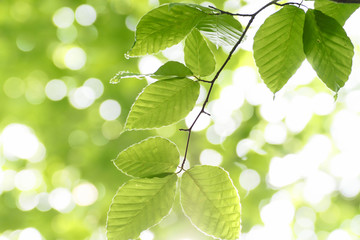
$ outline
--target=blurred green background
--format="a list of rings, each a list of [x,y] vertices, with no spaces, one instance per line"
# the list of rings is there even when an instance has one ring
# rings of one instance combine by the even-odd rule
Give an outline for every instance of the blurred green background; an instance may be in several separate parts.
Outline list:
[[[0,240],[53,240],[98,240],[105,239],[106,214],[115,192],[128,178],[117,170],[111,161],[124,148],[149,136],[160,135],[169,138],[177,144],[182,155],[187,136],[176,129],[186,127],[194,116],[191,112],[186,120],[157,130],[121,133],[128,112],[137,95],[152,79],[127,79],[114,86],[108,81],[119,71],[151,73],[168,60],[183,61],[181,44],[156,55],[135,59],[126,59],[124,55],[133,43],[135,25],[143,14],[168,0],[89,0],[85,1],[55,0],[1,0],[0,5]],[[219,165],[228,170],[240,195],[242,207],[242,239],[249,240],[275,239],[280,240],[353,240],[360,239],[360,66],[359,51],[360,35],[358,30],[359,12],[349,19],[345,27],[355,46],[356,51],[352,75],[336,101],[306,62],[275,99],[259,78],[251,53],[252,36],[265,17],[276,9],[272,8],[259,16],[242,47],[234,56],[229,65],[219,78],[208,106],[211,117],[202,116],[191,141],[188,167],[197,164]],[[172,212],[160,224],[140,234],[141,240],[188,240],[211,239],[195,229],[181,212],[181,208],[177,201]],[[226,10],[251,13],[268,1],[213,0],[211,4]],[[224,61],[228,51],[211,46],[216,54],[218,65]],[[207,87],[205,83],[198,102],[200,107]]]

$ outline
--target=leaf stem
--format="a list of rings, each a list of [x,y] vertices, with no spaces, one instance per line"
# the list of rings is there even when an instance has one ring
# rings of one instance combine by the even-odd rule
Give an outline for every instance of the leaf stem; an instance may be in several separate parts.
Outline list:
[[[180,131],[184,131],[188,132],[186,145],[185,150],[184,157],[181,164],[180,169],[177,173],[181,173],[184,169],[185,164],[187,159],[187,155],[188,153],[192,130],[194,126],[202,114],[210,115],[205,111],[205,108],[208,102],[215,83],[218,78],[220,74],[228,63],[236,50],[244,38],[251,25],[258,14],[268,7],[275,4],[277,5],[279,0],[275,0],[268,3],[252,14],[235,14],[224,11],[211,6],[210,7],[217,10],[222,14],[229,14],[235,16],[246,16],[250,17],[250,19],[247,24],[244,30],[239,39],[233,47],[230,52],[228,56],[215,75],[211,81],[207,81],[198,79],[199,81],[203,81],[209,83],[210,83],[210,87],[208,91],[207,95],[204,101],[201,109],[196,117],[188,129],[180,129]]]

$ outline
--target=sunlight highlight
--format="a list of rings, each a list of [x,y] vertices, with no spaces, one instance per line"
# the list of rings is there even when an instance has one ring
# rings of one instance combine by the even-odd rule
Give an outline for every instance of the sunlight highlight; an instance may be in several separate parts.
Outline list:
[[[96,98],[95,91],[94,93],[93,89],[87,86],[81,86],[81,87],[71,90],[69,94],[69,98],[70,102],[75,108],[80,109],[85,109],[91,106],[94,102]]]
[[[54,80],[49,81],[46,86],[45,89],[46,96],[51,100],[54,101],[59,101],[63,99],[67,94],[67,87],[65,83],[61,80],[57,79],[52,79]]]
[[[83,4],[78,7],[77,8],[75,12],[75,18],[78,23],[83,26],[88,26],[92,25],[95,21],[97,16],[96,11],[92,6],[87,4]]]
[[[221,154],[215,150],[211,149],[204,149],[200,154],[200,163],[203,165],[220,166],[222,162],[223,158]]]
[[[78,47],[73,47],[69,49],[68,49],[64,57],[64,63],[66,67],[72,70],[78,70],[84,67],[85,63],[86,63],[87,57],[85,52],[82,48]]]
[[[239,182],[242,188],[243,188],[248,191],[250,191],[254,189],[259,185],[261,180],[258,172],[252,169],[247,169],[242,171],[239,178]]]
[[[72,25],[74,21],[75,17],[74,13],[72,9],[68,7],[62,7],[55,12],[52,19],[54,24],[59,28],[66,28]]]
[[[28,126],[21,124],[16,123],[12,123],[5,127],[3,131],[0,136],[0,145],[3,149],[3,153],[8,160],[26,159],[30,159],[34,157],[37,153],[40,147],[40,143],[35,135],[32,130]]]
[[[74,201],[77,205],[82,206],[88,206],[94,204],[98,197],[98,191],[97,189],[93,184],[89,183],[81,183],[74,188],[72,192]]]
[[[37,229],[33,228],[27,228],[23,230],[22,230],[20,234],[19,235],[18,240],[42,240],[43,238],[39,231]]]
[[[53,208],[58,211],[63,213],[70,212],[74,207],[74,203],[73,201],[71,192],[68,189],[64,188],[56,188],[50,193],[49,198],[49,202],[52,208]]]
[[[111,99],[108,99],[101,103],[99,110],[100,116],[105,120],[109,121],[117,119],[120,116],[121,112],[121,107],[119,103],[115,100]]]

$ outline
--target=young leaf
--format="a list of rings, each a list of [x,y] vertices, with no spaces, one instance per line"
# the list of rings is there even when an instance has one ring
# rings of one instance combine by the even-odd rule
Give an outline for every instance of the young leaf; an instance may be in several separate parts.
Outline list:
[[[300,66],[305,58],[303,51],[303,47],[302,38],[305,15],[304,11],[297,7],[288,5],[283,8],[266,19],[263,25],[259,29],[255,35],[253,48],[255,61],[259,69],[260,74],[265,83],[272,92],[275,93],[283,87]]]
[[[346,33],[339,23],[334,19],[317,10],[309,9],[306,14],[303,39],[304,43],[304,51],[308,60],[321,80],[331,89],[336,92],[345,84],[351,71],[352,59],[354,52],[354,48]]]
[[[144,140],[129,147],[120,153],[115,160],[112,160],[118,169],[127,174],[134,177],[149,177],[154,176],[165,173],[174,173],[179,163],[179,152],[175,144],[167,139],[160,137],[152,137]]]
[[[198,22],[196,28],[200,30],[202,34],[217,46],[234,46],[239,39],[242,33],[242,27],[240,23],[232,16],[223,14],[219,15],[211,14],[213,15],[207,15]]]
[[[195,75],[191,72],[191,70],[181,63],[180,62],[172,61],[168,61],[163,65],[154,73],[152,77],[155,78],[162,78],[167,77],[168,79],[172,77],[183,78]]]
[[[130,180],[120,187],[113,199],[107,217],[107,240],[125,240],[134,239],[138,237],[142,231],[158,223],[168,214],[172,207],[175,195],[177,176],[175,174],[160,178],[143,178]]]
[[[346,4],[336,3],[329,0],[316,0],[315,3],[315,9],[320,11],[336,20],[343,26],[348,18],[355,12],[360,5],[358,4]]]
[[[186,66],[179,62],[173,61],[168,61],[158,69],[155,73],[149,74],[141,74],[135,73],[121,72],[117,73],[110,81],[110,83],[115,84],[119,83],[121,79],[126,78],[136,78],[138,79],[146,77],[146,76],[151,77],[157,79],[163,79],[182,78],[192,76],[193,76],[193,74],[190,69],[186,67]]]
[[[139,95],[132,107],[126,121],[125,130],[146,129],[157,128],[174,123],[184,118],[193,108],[198,97],[200,88],[199,83],[187,78],[183,78],[181,79],[175,79],[158,81],[147,86]]]
[[[152,10],[143,16],[137,26],[136,31],[135,42],[132,48],[127,55],[130,56],[138,56],[155,53],[166,48],[176,44],[186,37],[197,24],[201,18],[207,14],[204,12],[185,4],[165,4]]]
[[[200,32],[196,28],[187,36],[185,43],[184,53],[185,63],[191,70],[195,75],[200,77],[205,76],[212,74],[215,69],[215,59],[213,54]]]
[[[203,165],[201,166],[196,166],[188,170],[182,175],[181,184],[181,205],[186,216],[190,219],[192,223],[202,231],[216,238],[227,239],[237,239],[239,236],[241,228],[240,221],[240,212],[241,208],[238,194],[227,172],[221,168],[217,167]]]

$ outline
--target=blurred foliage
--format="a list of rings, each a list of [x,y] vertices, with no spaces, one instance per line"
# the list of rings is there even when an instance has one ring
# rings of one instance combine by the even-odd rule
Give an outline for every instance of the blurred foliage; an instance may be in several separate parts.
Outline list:
[[[131,132],[121,133],[128,112],[137,95],[146,84],[146,80],[126,79],[113,86],[108,81],[119,71],[139,72],[140,59],[127,59],[123,56],[133,44],[134,34],[132,30],[141,16],[159,4],[176,1],[120,0],[89,0],[85,1],[55,0],[1,0],[0,8],[0,134],[3,130],[0,140],[0,239],[77,239],[105,239],[105,229],[106,215],[112,198],[117,189],[129,178],[117,170],[110,160],[114,159],[121,150],[149,136],[158,135],[168,137],[177,144],[182,155],[186,142],[185,135],[176,129],[185,128],[185,122],[153,131]],[[240,195],[242,207],[242,232],[246,233],[269,223],[264,209],[275,199],[289,198],[294,208],[289,214],[291,218],[286,224],[291,230],[290,238],[282,237],[280,229],[278,239],[328,239],[336,231],[344,231],[354,239],[360,239],[359,203],[360,173],[349,180],[359,188],[355,194],[347,195],[342,192],[340,185],[346,177],[332,173],[332,164],[335,155],[345,151],[331,130],[338,113],[358,119],[360,108],[351,108],[347,102],[348,93],[359,91],[360,84],[351,80],[340,94],[337,104],[332,102],[331,94],[319,80],[306,79],[293,85],[289,84],[272,100],[272,95],[264,86],[257,75],[244,75],[244,71],[255,70],[251,52],[241,48],[234,56],[217,83],[211,99],[223,98],[222,89],[239,87],[238,93],[244,98],[225,102],[228,106],[241,103],[230,112],[231,122],[221,119],[221,114],[216,114],[215,100],[208,107],[216,124],[210,123],[207,129],[194,133],[189,154],[190,165],[200,164],[200,154],[205,149],[213,149],[222,155],[221,166],[228,170]],[[315,168],[309,163],[309,172],[295,180],[282,186],[271,185],[269,179],[271,165],[274,159],[282,159],[291,154],[299,154],[315,134],[321,134],[331,141],[329,153],[314,152],[316,158],[325,158]],[[44,147],[45,155],[37,160],[6,154],[5,130],[16,123],[26,126]],[[150,229],[155,238],[142,237],[142,239],[210,239],[195,229],[181,212],[179,204],[175,204],[174,210],[158,225]],[[84,3],[96,9],[96,21],[88,26],[80,24],[77,19],[64,28],[57,27],[53,20],[56,12],[66,6],[73,14]],[[335,185],[323,195],[317,204],[304,198],[309,176],[321,170],[326,172]],[[285,117],[297,112],[303,113],[315,104],[318,93],[325,97],[325,107],[330,107],[329,112],[313,111],[301,130],[292,130]],[[83,183],[89,183],[96,188],[97,196],[93,202],[82,205],[76,202],[76,187]],[[116,100],[121,106],[120,117],[105,120],[99,113],[103,102],[110,99]],[[53,102],[46,91],[49,82],[54,79],[62,80],[67,86],[66,96]],[[239,179],[246,168],[255,170],[260,181],[251,192],[243,188]],[[95,87],[87,99],[86,91],[75,94],[91,77],[100,80],[105,91],[98,98],[94,98]],[[278,142],[266,139],[266,129],[273,122],[285,126],[286,138]],[[65,195],[70,202],[64,210],[55,203],[50,207],[40,204],[41,193],[49,194],[49,199]],[[212,0],[217,7],[230,10],[248,5],[243,1]],[[36,178],[40,183],[26,190],[26,174],[20,175],[26,170],[41,174]],[[34,194],[37,205],[24,209],[24,199],[26,194]],[[222,64],[228,53],[211,45],[216,54],[217,62]],[[19,144],[16,149],[27,148],[21,143],[29,143],[19,135],[14,135],[10,142]],[[73,48],[87,53],[85,64],[79,67],[82,52],[66,57]],[[81,96],[91,103],[82,107],[75,107],[77,96]],[[30,233],[34,227],[43,238],[26,238],[25,229]],[[244,154],[239,153],[239,144],[244,139],[252,142],[250,147],[245,147]],[[313,238],[302,238],[300,234],[305,229],[317,235]],[[359,136],[351,136],[360,130],[352,128],[348,133],[352,142],[359,140]],[[168,59],[160,53],[155,56],[163,63]],[[315,182],[322,189],[328,187],[328,182]],[[268,120],[279,115],[279,111],[286,112],[277,120]],[[215,126],[224,132],[229,134],[215,134]],[[359,153],[355,146],[350,153]],[[277,209],[279,216],[283,216],[282,209]],[[301,222],[302,215],[310,221]],[[355,160],[359,160],[359,155],[351,155]],[[289,166],[285,165],[283,171],[288,171]],[[303,81],[311,82],[305,87]],[[67,14],[63,21],[69,21]],[[237,80],[241,85],[233,85]],[[324,146],[316,146],[322,151]],[[204,1],[191,1],[199,4]],[[224,122],[216,126],[217,121]],[[354,162],[354,168],[360,166]],[[61,190],[57,196],[55,190]],[[271,108],[271,103],[277,106]]]

